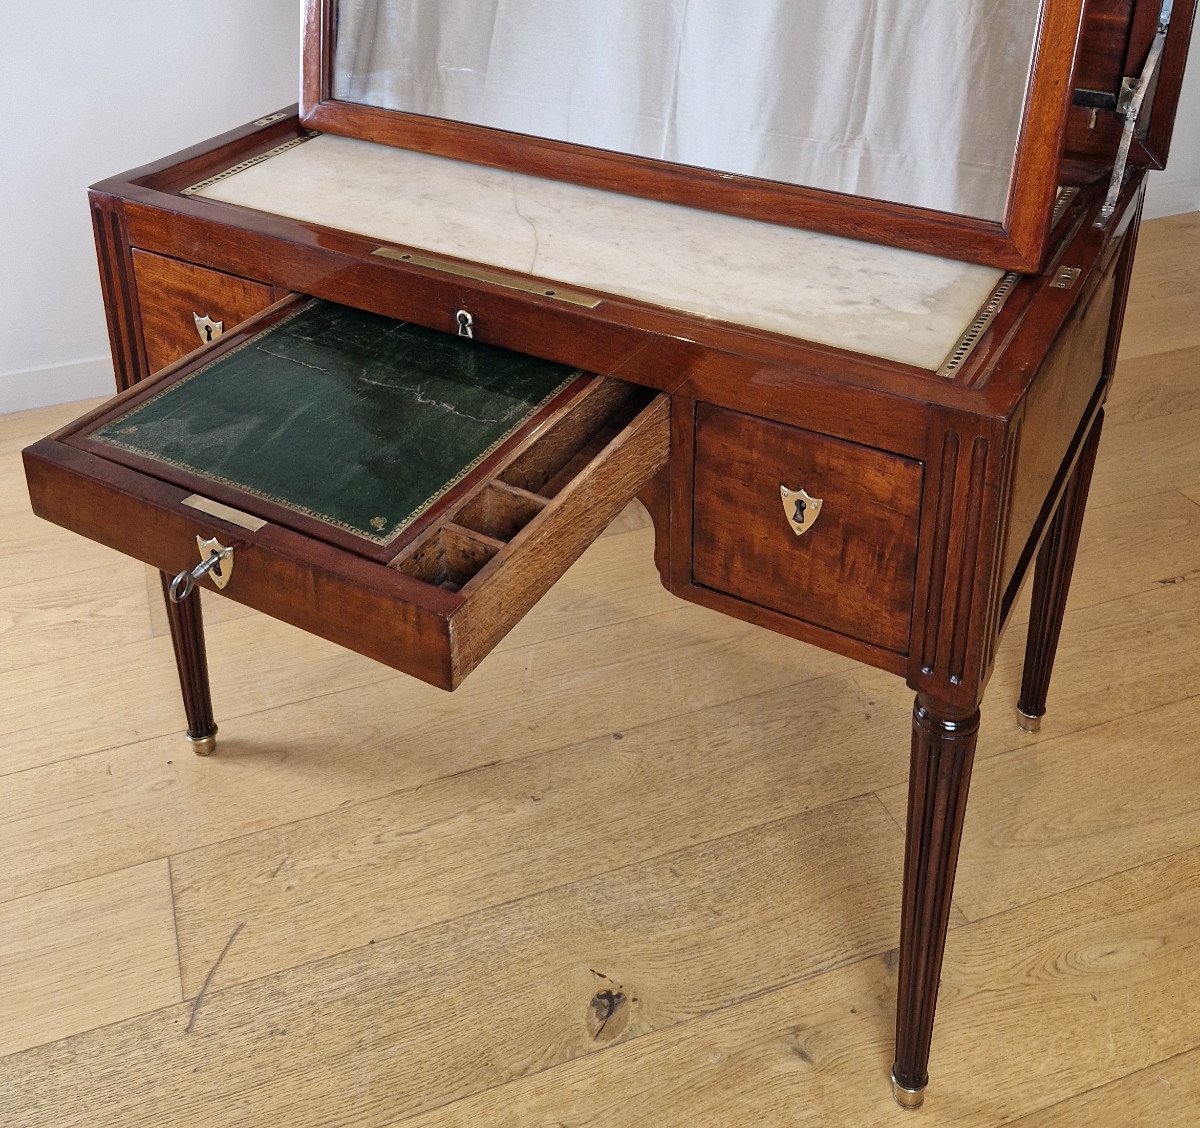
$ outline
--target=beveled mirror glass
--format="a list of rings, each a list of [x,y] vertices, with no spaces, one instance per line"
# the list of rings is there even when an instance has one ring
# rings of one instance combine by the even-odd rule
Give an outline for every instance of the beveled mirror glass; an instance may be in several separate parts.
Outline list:
[[[826,226],[819,212],[840,197],[897,207],[909,220],[933,212],[1017,241],[1023,144],[1055,145],[1066,109],[1062,96],[1080,16],[1081,0],[688,0],[321,0],[324,15],[319,104],[344,108],[362,135],[450,155],[806,226]],[[709,182],[701,199],[688,198],[688,169]],[[796,188],[810,192],[810,205],[775,206]],[[878,218],[862,227],[864,236],[892,241]],[[732,196],[760,190],[766,210]],[[1041,220],[1048,214],[1050,184],[1039,184]],[[433,142],[437,123],[445,123],[453,143]],[[349,133],[326,113],[315,125]],[[627,182],[622,185],[612,158],[626,159]],[[382,113],[409,124],[382,129]],[[665,186],[673,174],[683,191]],[[712,190],[723,182],[728,200]]]
[[[738,0],[385,0],[338,0],[332,94],[338,100],[495,128],[670,162],[999,221],[1005,215],[1041,0]]]

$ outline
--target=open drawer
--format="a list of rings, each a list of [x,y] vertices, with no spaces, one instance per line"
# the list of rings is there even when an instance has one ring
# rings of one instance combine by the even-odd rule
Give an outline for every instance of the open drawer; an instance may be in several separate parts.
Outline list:
[[[172,574],[192,568],[206,556],[201,542],[214,539],[233,553],[200,583],[222,582],[224,595],[446,689],[455,688],[668,460],[668,398],[635,386],[324,302],[292,297],[230,333],[206,351],[133,388],[23,453],[30,495],[36,514]]]

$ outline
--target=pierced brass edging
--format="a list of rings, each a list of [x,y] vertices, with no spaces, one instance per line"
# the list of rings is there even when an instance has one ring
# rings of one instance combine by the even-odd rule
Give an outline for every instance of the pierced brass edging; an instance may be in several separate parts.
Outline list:
[[[193,195],[212,185],[246,170],[299,146],[320,134],[310,131],[306,135],[293,139],[254,157],[243,161],[219,173],[182,190],[179,195],[188,196]]]
[[[1023,275],[1017,272],[1009,272],[1004,274],[990,296],[935,374],[946,379],[952,379],[963,366],[986,331],[1001,310]],[[1051,228],[1057,225],[1073,199],[1078,195],[1079,189],[1075,187],[1059,187],[1051,221]]]
[[[945,362],[937,371],[938,376],[951,379],[958,373],[1023,276],[1017,272],[1007,272],[1001,279],[987,301],[963,334]]]

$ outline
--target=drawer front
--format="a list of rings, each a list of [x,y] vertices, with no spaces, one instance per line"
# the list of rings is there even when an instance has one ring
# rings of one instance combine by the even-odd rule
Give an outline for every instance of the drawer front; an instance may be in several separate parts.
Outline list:
[[[225,330],[233,328],[272,304],[274,291],[269,286],[243,278],[135,249],[133,259],[143,336],[149,371],[156,372],[215,339]]]
[[[206,402],[204,388],[232,387],[235,400],[215,399],[219,417],[231,401],[243,404],[242,424],[251,417],[241,368],[232,369],[239,380],[215,375],[218,364],[274,352],[240,348],[262,331],[281,328],[299,303],[285,303],[254,324],[226,333],[219,343],[176,369],[146,381],[23,453],[30,496],[36,514],[174,575],[200,563],[200,544],[214,538],[233,553],[222,594],[448,690],[456,687],[667,462],[670,441],[669,398],[623,382],[575,373],[482,459],[466,455],[463,473],[394,535],[373,541],[274,497],[239,486],[228,474],[202,478],[174,445],[172,460],[158,461],[104,438],[110,427],[132,444],[154,430],[153,412],[162,411],[172,443],[190,431],[200,416],[187,413],[180,391]],[[456,430],[438,431],[432,415],[414,432],[410,413],[395,412],[396,427],[378,410],[350,420],[385,435],[386,449],[373,442],[364,465],[377,477],[386,461],[422,467]],[[250,382],[277,419],[325,410],[293,341],[292,353],[277,357],[299,375],[283,396],[277,394],[279,371]],[[449,371],[445,353],[471,344],[448,338],[430,343],[441,372]],[[417,386],[415,394],[425,404],[451,393],[447,383]],[[464,369],[483,368],[489,381],[497,370],[481,351],[464,360]],[[436,403],[440,419],[464,418],[450,403]],[[351,446],[327,442],[334,465]],[[362,369],[378,383],[388,377],[377,367]],[[397,387],[413,379],[408,369],[398,368]],[[319,384],[327,388],[335,375],[332,364]],[[404,482],[408,471],[388,480],[388,489]],[[223,440],[214,447],[226,458],[229,444]]]
[[[913,604],[923,464],[892,454],[701,403],[696,420],[693,535],[693,576],[696,583],[900,654],[907,653]],[[798,515],[799,490],[820,502],[820,506],[805,501]],[[803,531],[798,535],[788,517],[801,517]]]

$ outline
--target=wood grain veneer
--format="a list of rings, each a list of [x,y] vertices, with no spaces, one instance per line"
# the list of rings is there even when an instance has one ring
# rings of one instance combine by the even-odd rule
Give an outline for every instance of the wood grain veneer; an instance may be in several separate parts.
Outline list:
[[[907,652],[915,579],[923,468],[918,462],[749,416],[700,404],[696,418],[693,569],[695,582],[901,654]],[[823,500],[823,506],[809,531],[798,537],[788,523],[780,495],[781,484]]]
[[[216,339],[200,337],[195,320],[197,316],[223,324],[224,329],[233,329],[284,295],[273,287],[247,279],[147,252],[133,249],[132,260],[146,361],[149,372],[157,372]]]

